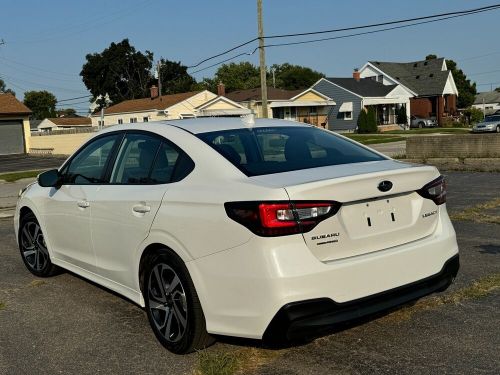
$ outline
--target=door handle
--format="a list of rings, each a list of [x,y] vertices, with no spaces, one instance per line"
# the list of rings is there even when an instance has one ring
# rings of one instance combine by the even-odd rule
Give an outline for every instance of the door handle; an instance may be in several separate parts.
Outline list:
[[[87,208],[91,205],[90,204],[87,200],[82,200],[77,202],[78,207],[83,208]]]
[[[144,214],[150,212],[151,208],[150,206],[144,205],[135,205],[137,206],[133,206],[133,211],[137,213],[141,213]]]

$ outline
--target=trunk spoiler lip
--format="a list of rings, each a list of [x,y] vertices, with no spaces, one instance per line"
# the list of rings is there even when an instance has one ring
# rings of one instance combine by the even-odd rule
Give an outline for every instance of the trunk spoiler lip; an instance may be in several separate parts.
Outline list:
[[[433,172],[433,177],[430,178],[429,182],[441,175],[436,167],[428,165],[412,164],[389,159],[382,161],[373,161],[361,163],[342,164],[308,169],[309,170],[302,170],[292,171],[274,174],[248,177],[248,180],[258,185],[271,188],[286,188],[292,186],[298,186],[318,183],[325,180],[335,180],[339,183],[344,182],[360,180],[378,175],[382,178],[388,175],[397,175],[422,171]],[[305,171],[313,171],[333,171],[330,176],[322,176],[319,172],[317,178],[305,179],[301,179],[301,181],[290,181],[288,177],[296,175],[302,176]],[[374,170],[361,171],[357,171],[357,166],[375,165],[375,164],[387,166],[383,168],[374,168]],[[335,176],[335,169],[345,169],[345,173],[342,172]],[[420,185],[416,190],[421,187]]]

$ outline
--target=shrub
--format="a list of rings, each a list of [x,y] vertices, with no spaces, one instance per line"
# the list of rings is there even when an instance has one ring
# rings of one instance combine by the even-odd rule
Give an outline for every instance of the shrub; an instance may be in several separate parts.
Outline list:
[[[474,107],[470,107],[465,109],[463,113],[467,120],[469,124],[475,124],[482,121],[484,117],[483,112],[479,109]]]
[[[368,133],[377,133],[378,130],[377,123],[376,111],[374,107],[369,107],[369,109],[367,113],[367,117]]]
[[[365,110],[363,109],[362,109],[358,117],[357,124],[358,129],[358,133],[367,133],[367,114]]]
[[[407,125],[408,121],[407,115],[406,112],[406,108],[403,106],[401,106],[397,111],[397,123],[400,125]]]

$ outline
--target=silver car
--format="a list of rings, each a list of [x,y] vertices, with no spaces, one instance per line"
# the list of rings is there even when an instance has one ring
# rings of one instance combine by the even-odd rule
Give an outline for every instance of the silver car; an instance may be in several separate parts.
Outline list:
[[[417,116],[411,116],[411,118],[410,127],[414,128],[415,127],[421,128],[428,127],[436,127],[437,123],[436,119],[432,118],[425,118]]]
[[[486,116],[484,120],[473,127],[472,131],[477,133],[484,132],[493,132],[500,133],[500,114],[496,114],[494,115]]]

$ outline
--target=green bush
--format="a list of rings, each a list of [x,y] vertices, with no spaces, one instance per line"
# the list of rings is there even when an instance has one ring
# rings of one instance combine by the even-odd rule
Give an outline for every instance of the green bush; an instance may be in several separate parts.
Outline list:
[[[358,130],[357,128],[358,133],[368,133],[367,128],[367,114],[365,110],[363,109],[362,109],[358,117],[357,124]]]
[[[482,110],[479,109],[474,107],[470,107],[465,109],[463,113],[469,124],[475,124],[479,122],[483,121],[484,116]]]
[[[400,125],[407,125],[408,120],[406,112],[406,108],[403,106],[401,106],[397,111],[397,123]]]
[[[367,113],[367,121],[368,133],[377,133],[378,131],[377,122],[376,111],[374,107],[369,107],[369,109]]]

